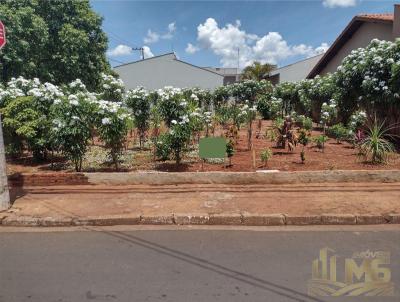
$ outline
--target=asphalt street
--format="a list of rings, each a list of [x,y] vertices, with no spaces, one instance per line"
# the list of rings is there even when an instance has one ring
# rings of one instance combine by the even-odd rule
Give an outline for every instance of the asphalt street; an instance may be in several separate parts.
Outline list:
[[[390,265],[385,265],[391,270],[391,280],[394,284],[394,297],[369,297],[367,301],[400,301],[400,226],[314,227],[230,227],[110,227],[52,229],[0,228],[0,302],[101,301],[301,301],[365,301],[366,297],[312,297],[308,295],[307,285],[312,276],[312,262],[319,257],[320,250],[328,246],[337,257],[338,279],[343,280],[344,258],[351,258],[354,253],[383,251],[390,253]]]

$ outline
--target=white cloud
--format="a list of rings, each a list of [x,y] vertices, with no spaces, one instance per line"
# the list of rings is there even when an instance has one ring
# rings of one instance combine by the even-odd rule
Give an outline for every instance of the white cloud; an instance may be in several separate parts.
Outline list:
[[[173,23],[168,24],[168,32],[161,37],[164,39],[172,39],[176,30],[176,26],[175,22],[171,22]]]
[[[254,34],[248,33],[240,28],[241,24],[238,19],[234,24],[228,24],[223,27],[219,27],[217,22],[212,18],[208,18],[204,23],[199,25],[197,29],[197,40],[200,48],[211,50],[215,54],[220,57],[220,62],[224,67],[237,65],[238,55],[238,48],[240,52],[239,58],[241,67],[246,66],[257,60],[263,63],[277,64],[282,60],[296,56],[301,56],[308,57],[313,56],[326,50],[328,46],[326,43],[322,43],[319,47],[315,48],[311,46],[303,44],[295,45],[289,45],[278,32],[271,32],[261,37]],[[193,45],[189,43],[185,51],[191,50]]]
[[[147,36],[143,39],[144,43],[149,44],[158,42],[160,39],[164,39],[168,40],[173,38],[177,28],[175,22],[173,22],[168,24],[166,33],[162,34],[155,32],[150,29],[148,29],[147,34]]]
[[[150,29],[149,29],[147,33],[147,35],[144,39],[144,43],[149,44],[157,42],[159,40],[160,36],[158,33],[154,32]]]
[[[154,55],[151,50],[148,46],[143,46],[144,52],[144,58],[149,58],[154,57]]]
[[[185,51],[190,54],[194,54],[195,52],[199,51],[199,47],[196,46],[190,43],[188,43],[186,48]]]
[[[126,45],[121,44],[108,51],[107,54],[110,56],[115,56],[113,57],[119,56],[130,55],[132,52],[132,48]]]
[[[357,5],[357,0],[323,0],[323,5],[326,7],[332,8],[339,7],[349,7]]]

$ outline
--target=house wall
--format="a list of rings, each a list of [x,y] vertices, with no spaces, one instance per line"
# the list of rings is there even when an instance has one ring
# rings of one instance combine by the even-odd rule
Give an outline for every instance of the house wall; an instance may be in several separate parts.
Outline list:
[[[345,57],[353,50],[359,48],[365,48],[374,38],[381,40],[391,41],[393,39],[392,30],[392,24],[379,23],[365,22],[361,26],[353,35],[353,36],[339,51],[329,62],[325,67],[319,74],[322,75],[335,72],[337,68],[342,62]]]
[[[295,63],[275,70],[270,73],[270,78],[272,83],[275,84],[285,82],[297,82],[302,80],[306,78],[313,68],[316,65],[323,55],[321,54]]]
[[[175,59],[174,54],[167,55],[148,59],[129,64],[122,65],[114,68],[115,71],[124,82],[127,89],[133,89],[139,86],[142,86],[149,90],[159,89],[168,86],[172,86],[180,88],[191,87],[198,87],[204,89],[210,89],[212,90],[219,86],[223,85],[223,76],[197,67]]]

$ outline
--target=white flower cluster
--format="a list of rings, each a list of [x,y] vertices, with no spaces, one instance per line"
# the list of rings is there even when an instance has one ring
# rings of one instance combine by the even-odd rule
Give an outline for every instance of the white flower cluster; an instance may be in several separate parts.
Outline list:
[[[325,102],[325,103],[322,104],[321,111],[321,119],[320,123],[323,124],[331,123],[337,116],[337,104],[335,100],[333,99],[332,98],[329,102],[329,104]]]
[[[157,92],[158,95],[162,101],[171,99],[176,96],[182,94],[182,89],[173,87],[171,86],[167,86],[162,89],[158,89]]]
[[[338,70],[343,80],[344,84],[350,86],[354,84],[350,80],[359,76],[362,80],[360,94],[366,96],[364,97],[375,102],[374,98],[391,98],[396,97],[395,93],[391,91],[389,81],[391,77],[392,69],[394,64],[400,64],[400,53],[397,51],[395,42],[385,41],[375,39],[365,48],[354,49],[344,60]],[[359,101],[364,99],[362,96]]]

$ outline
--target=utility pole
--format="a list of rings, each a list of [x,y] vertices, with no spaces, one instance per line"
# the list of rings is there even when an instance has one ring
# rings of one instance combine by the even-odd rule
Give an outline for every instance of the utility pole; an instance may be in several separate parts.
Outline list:
[[[10,200],[7,175],[6,169],[6,166],[5,151],[3,133],[2,129],[1,114],[0,116],[0,211],[3,210],[7,210],[10,206]]]
[[[142,60],[146,59],[144,57],[144,48],[142,47],[138,47],[140,48],[131,48],[132,50],[137,51],[141,51]]]
[[[7,175],[6,164],[5,151],[3,133],[2,129],[1,114],[0,115],[0,211],[7,210],[10,206],[10,200]],[[7,41],[6,38],[6,32],[4,24],[0,21],[0,50],[5,46]],[[6,70],[6,66],[3,54],[2,55],[2,63],[3,81],[5,82],[7,77]]]

